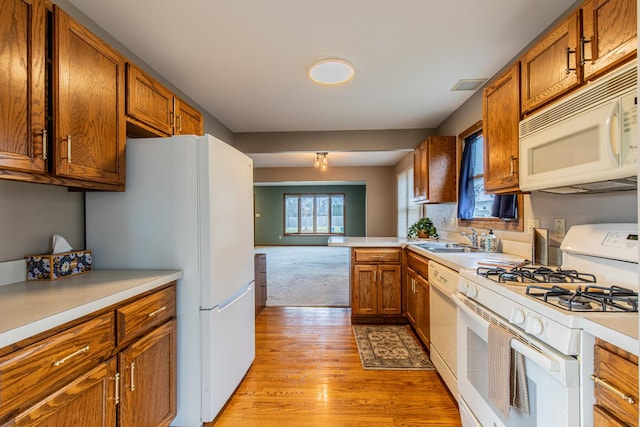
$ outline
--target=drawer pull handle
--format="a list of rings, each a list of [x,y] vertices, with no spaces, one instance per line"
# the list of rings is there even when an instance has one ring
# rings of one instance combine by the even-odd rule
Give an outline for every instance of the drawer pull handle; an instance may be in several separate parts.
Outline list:
[[[633,397],[626,394],[609,383],[608,381],[593,374],[592,373],[591,378],[595,383],[600,385],[617,395],[622,399],[628,403],[633,405],[637,402]]]
[[[71,135],[68,135],[66,139],[67,141],[67,161],[68,163],[72,163],[71,150],[72,149],[71,142]]]
[[[42,131],[42,156],[43,160],[47,160],[47,154],[48,156],[47,149],[47,131],[48,130],[44,129]]]
[[[132,392],[135,391],[135,383],[134,378],[135,366],[135,362],[132,362],[130,366],[131,373],[130,374],[130,387]]]
[[[120,396],[119,387],[120,375],[121,374],[117,373],[115,375],[115,403],[116,405],[120,403]]]
[[[153,317],[162,312],[166,310],[167,308],[167,306],[162,306],[162,307],[148,314],[148,317]]]
[[[86,346],[66,356],[61,359],[54,362],[52,366],[57,367],[63,364],[70,359],[76,356],[86,352],[90,349],[89,345]]]

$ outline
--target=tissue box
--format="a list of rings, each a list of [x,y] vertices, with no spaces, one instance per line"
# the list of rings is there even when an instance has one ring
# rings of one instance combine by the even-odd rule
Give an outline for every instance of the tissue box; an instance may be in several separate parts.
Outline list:
[[[89,250],[76,251],[52,254],[48,254],[27,256],[27,280],[54,280],[87,272],[92,270],[92,257],[90,249]]]

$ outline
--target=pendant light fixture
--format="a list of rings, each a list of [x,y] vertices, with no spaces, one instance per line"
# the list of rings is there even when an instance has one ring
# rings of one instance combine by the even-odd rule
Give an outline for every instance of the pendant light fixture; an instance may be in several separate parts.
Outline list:
[[[316,155],[314,166],[316,169],[320,169],[321,172],[326,172],[328,169],[328,161],[327,157],[328,153],[326,152],[317,152]]]

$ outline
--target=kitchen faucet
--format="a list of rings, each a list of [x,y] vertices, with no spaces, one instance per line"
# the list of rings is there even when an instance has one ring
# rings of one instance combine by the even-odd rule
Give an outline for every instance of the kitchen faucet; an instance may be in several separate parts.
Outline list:
[[[468,228],[473,232],[469,234],[465,232],[461,232],[461,236],[465,236],[466,237],[470,240],[473,247],[478,247],[478,231],[471,227]]]

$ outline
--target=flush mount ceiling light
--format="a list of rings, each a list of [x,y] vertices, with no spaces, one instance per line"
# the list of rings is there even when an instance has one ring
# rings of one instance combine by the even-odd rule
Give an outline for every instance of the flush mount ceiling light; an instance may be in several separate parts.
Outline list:
[[[309,75],[310,79],[317,83],[327,85],[337,85],[350,80],[354,74],[354,68],[349,62],[339,59],[327,59],[314,63],[309,70]]]
[[[488,79],[460,79],[454,86],[450,91],[474,91],[481,87]]]

